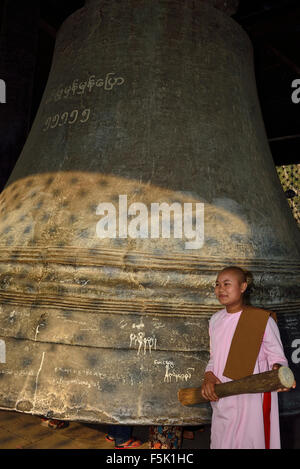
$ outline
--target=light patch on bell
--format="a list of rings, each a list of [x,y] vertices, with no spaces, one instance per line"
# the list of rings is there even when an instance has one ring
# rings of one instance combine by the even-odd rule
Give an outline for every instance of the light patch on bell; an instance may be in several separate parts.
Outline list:
[[[4,340],[0,340],[0,363],[6,363],[6,345]]]

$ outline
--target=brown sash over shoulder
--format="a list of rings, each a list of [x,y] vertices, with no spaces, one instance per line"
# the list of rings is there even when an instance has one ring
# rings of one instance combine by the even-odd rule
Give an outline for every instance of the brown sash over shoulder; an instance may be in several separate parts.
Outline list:
[[[226,364],[223,375],[234,380],[242,378],[246,376],[252,375],[261,345],[267,322],[271,315],[276,321],[276,314],[270,311],[250,306],[244,306],[234,333]]]

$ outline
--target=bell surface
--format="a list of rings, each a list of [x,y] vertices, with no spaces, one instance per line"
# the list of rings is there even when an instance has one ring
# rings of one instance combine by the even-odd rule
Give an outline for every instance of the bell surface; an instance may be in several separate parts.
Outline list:
[[[221,307],[213,294],[216,275],[224,266],[237,265],[252,273],[251,304],[276,311],[287,357],[297,380],[300,301],[300,234],[283,193],[269,149],[257,96],[250,39],[237,23],[214,4],[191,0],[91,0],[66,20],[59,32],[48,83],[28,139],[0,198],[0,407],[49,417],[90,422],[130,424],[195,424],[209,421],[211,412],[209,403],[195,408],[182,407],[177,398],[178,388],[200,386],[209,356],[208,319]],[[281,412],[296,413],[300,408],[300,393],[293,390],[293,398],[282,397]]]

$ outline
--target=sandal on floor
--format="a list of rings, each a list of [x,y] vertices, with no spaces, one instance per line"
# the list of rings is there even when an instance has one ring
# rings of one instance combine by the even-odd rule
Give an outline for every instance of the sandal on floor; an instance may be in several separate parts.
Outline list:
[[[115,446],[115,449],[126,449],[137,448],[142,445],[142,443],[141,441],[134,438],[132,438],[128,440],[128,441],[117,446]]]
[[[55,419],[50,419],[42,418],[41,421],[42,419],[41,425],[49,428],[56,429],[61,429],[65,428],[69,426],[69,422]]]
[[[64,421],[53,419],[51,421],[50,419],[48,426],[53,429],[60,429],[67,428],[69,426],[69,422],[65,421]]]
[[[190,440],[194,440],[194,431],[186,430],[184,430],[183,433],[183,438],[186,439]]]
[[[109,442],[113,442],[116,440],[114,438],[107,434],[105,436],[105,440]]]

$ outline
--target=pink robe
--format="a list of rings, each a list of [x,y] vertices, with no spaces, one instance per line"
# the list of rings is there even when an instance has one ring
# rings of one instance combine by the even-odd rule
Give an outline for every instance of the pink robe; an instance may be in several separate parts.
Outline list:
[[[211,449],[265,449],[265,443],[263,413],[263,393],[245,394],[221,398],[216,402],[211,402],[213,412],[211,430]],[[210,344],[211,356],[205,371],[211,371],[218,377],[221,382],[229,382],[229,378],[222,376],[234,332],[241,312],[231,314],[227,313],[226,309],[222,309],[212,316],[209,324]],[[278,363],[287,366],[287,361],[283,349],[277,324],[273,319],[269,318],[253,374],[271,370],[274,363]],[[280,449],[280,437],[278,403],[278,397],[277,392],[271,392],[270,434],[270,449]]]

